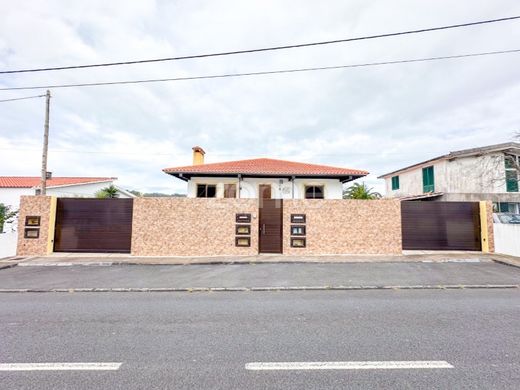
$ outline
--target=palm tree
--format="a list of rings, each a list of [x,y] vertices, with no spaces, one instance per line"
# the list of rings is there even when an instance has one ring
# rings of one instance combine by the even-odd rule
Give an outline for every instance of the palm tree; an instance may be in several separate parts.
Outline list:
[[[369,200],[378,199],[382,197],[380,193],[373,191],[373,188],[368,188],[365,183],[360,184],[355,182],[353,185],[346,189],[343,193],[343,199],[364,199]]]
[[[96,195],[97,198],[118,198],[119,194],[118,190],[114,185],[110,185],[110,186],[104,188],[97,192]]]

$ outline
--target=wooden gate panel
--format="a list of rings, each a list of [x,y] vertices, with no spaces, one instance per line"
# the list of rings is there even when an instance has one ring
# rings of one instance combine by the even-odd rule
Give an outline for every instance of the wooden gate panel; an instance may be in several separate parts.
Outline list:
[[[62,198],[57,200],[57,207],[54,251],[59,252],[106,252],[129,253],[131,247],[132,217],[133,199],[82,199]]]
[[[401,204],[403,249],[408,250],[464,250],[481,251],[479,206],[479,202],[437,202],[403,201]]]
[[[282,224],[283,202],[281,199],[261,199],[259,214],[259,253],[282,253]]]

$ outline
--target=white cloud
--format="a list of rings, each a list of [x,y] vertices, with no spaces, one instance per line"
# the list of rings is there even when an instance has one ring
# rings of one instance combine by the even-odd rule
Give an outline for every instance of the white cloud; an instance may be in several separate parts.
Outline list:
[[[190,164],[192,145],[204,146],[209,161],[266,156],[366,169],[374,173],[365,180],[379,190],[383,189],[377,175],[451,150],[506,141],[520,127],[518,63],[520,53],[482,58],[284,75],[154,84],[53,90],[49,168],[56,175],[97,175],[118,176],[123,187],[149,191],[184,191],[186,185],[161,172],[162,167]],[[5,0],[0,2],[3,12],[0,25],[0,69],[8,69],[149,58],[231,50],[366,35],[471,21],[520,14],[520,4],[514,0],[414,1],[266,1],[199,1],[181,2],[155,1],[24,2],[15,5]],[[0,86],[13,86],[168,77],[357,63],[518,48],[520,34],[519,21],[463,29],[336,45],[248,55],[131,66],[0,76]],[[0,104],[0,175],[39,175],[43,116],[43,99]],[[0,99],[36,94],[32,91],[0,92]]]

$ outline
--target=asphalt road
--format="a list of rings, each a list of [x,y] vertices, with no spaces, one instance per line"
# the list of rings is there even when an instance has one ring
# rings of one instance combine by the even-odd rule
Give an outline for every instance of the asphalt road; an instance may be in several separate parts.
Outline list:
[[[121,369],[113,371],[0,371],[1,389],[208,389],[322,389],[326,388],[465,389],[519,389],[520,385],[520,295],[519,289],[499,290],[425,290],[192,293],[44,293],[0,294],[0,363],[69,362],[121,362]],[[363,361],[395,361],[436,360],[449,362],[454,368],[442,369],[248,371],[244,364],[251,362]]]
[[[448,285],[509,284],[520,285],[520,268],[500,264],[489,261],[476,263],[362,263],[318,264],[314,263],[199,265],[123,265],[101,266],[21,266],[0,270],[0,289],[28,288],[32,289],[73,288],[152,288],[229,287],[337,286],[357,286],[361,285],[380,286]]]

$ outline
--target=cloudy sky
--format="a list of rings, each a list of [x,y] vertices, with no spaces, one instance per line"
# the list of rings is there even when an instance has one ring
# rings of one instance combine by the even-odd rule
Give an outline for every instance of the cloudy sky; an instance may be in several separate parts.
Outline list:
[[[52,89],[49,170],[58,176],[118,176],[121,187],[143,191],[185,192],[185,183],[162,173],[161,168],[191,164],[191,147],[198,144],[206,150],[206,163],[256,157],[272,157],[370,170],[371,175],[364,180],[381,191],[380,174],[454,150],[508,141],[520,125],[520,53],[466,59],[290,74],[150,84],[59,89]],[[186,55],[347,38],[520,15],[520,4],[517,0],[329,1],[144,1],[24,1],[0,0],[0,70],[81,64]],[[514,49],[520,49],[520,20],[461,29],[308,48],[163,63],[41,73],[0,75],[0,88],[34,85],[161,78],[363,63]],[[32,99],[0,104],[0,175],[39,175],[44,112],[44,99]],[[0,91],[0,100],[40,94],[43,90]]]

